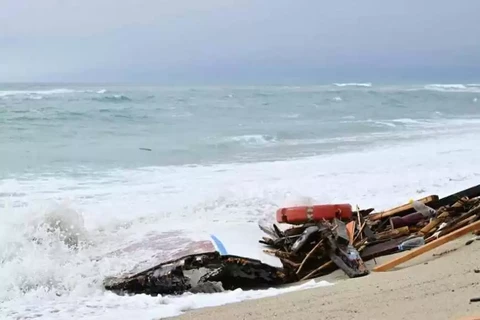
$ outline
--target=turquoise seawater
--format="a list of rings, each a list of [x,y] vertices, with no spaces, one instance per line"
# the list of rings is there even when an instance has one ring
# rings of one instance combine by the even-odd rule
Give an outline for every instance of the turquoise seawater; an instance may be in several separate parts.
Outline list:
[[[480,85],[417,85],[387,86],[364,84],[334,84],[322,86],[300,87],[156,87],[126,86],[64,86],[0,85],[0,177],[29,173],[87,174],[92,171],[116,168],[132,168],[150,166],[211,164],[220,163],[269,161],[364,149],[374,145],[390,145],[404,141],[476,129],[480,118]]]

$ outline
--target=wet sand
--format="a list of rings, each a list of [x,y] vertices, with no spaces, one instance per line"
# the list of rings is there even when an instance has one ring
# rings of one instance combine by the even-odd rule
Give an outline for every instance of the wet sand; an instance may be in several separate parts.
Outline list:
[[[378,273],[373,272],[368,276],[350,280],[339,270],[327,276],[317,279],[335,282],[334,286],[323,287],[298,291],[274,297],[248,301],[216,307],[193,310],[185,313],[175,319],[215,320],[246,319],[277,319],[281,320],[302,319],[412,319],[480,319],[480,302],[469,303],[470,298],[480,297],[480,273],[476,273],[475,269],[480,269],[480,241],[475,241],[467,247],[464,242],[473,237],[471,234],[441,246],[397,267],[391,271]],[[377,263],[391,259],[399,254],[378,258]],[[370,269],[375,265],[374,260],[367,263]]]

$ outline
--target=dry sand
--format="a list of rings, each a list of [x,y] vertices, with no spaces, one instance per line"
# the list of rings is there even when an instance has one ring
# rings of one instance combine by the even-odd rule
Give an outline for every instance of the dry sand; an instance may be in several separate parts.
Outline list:
[[[246,319],[350,319],[407,319],[411,320],[418,319],[480,319],[480,302],[470,303],[470,298],[480,297],[480,273],[475,273],[474,269],[480,269],[480,241],[476,241],[466,247],[465,242],[474,236],[468,235],[439,247],[401,265],[389,272],[376,273],[372,272],[369,276],[347,280],[340,270],[319,279],[335,282],[334,286],[303,290],[274,297],[248,301],[216,307],[200,309],[187,312],[175,319],[215,320]],[[377,263],[390,259],[399,254],[378,258]],[[374,267],[374,261],[368,261],[369,268]]]

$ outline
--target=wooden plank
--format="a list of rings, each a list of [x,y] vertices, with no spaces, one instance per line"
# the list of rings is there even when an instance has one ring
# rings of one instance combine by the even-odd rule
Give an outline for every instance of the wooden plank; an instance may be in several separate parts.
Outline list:
[[[413,205],[412,203],[408,203],[388,210],[386,211],[375,213],[369,215],[368,218],[370,221],[374,221],[390,217],[396,215],[403,216],[416,211],[413,209]],[[436,195],[431,195],[417,200],[427,205],[429,205],[439,200],[439,197]]]
[[[347,223],[346,228],[349,239],[349,244],[353,244],[355,233],[355,228],[356,222],[354,221],[349,221],[351,222]]]
[[[446,212],[441,213],[439,216],[433,219],[432,220],[432,221],[420,230],[420,233],[424,235],[428,234],[428,233],[439,225],[447,219],[449,215],[449,212],[446,211]]]
[[[429,206],[435,209],[437,209],[443,206],[450,205],[454,204],[456,202],[460,199],[464,197],[472,198],[479,197],[480,195],[480,184],[473,187],[463,190],[451,195],[445,197],[433,202]]]
[[[469,233],[473,231],[480,230],[480,221],[477,221],[440,238],[431,242],[427,244],[412,250],[406,254],[400,257],[396,258],[374,268],[373,271],[380,272],[387,271],[422,254],[453,240]]]
[[[466,225],[468,225],[478,219],[478,216],[472,216],[462,221],[461,221],[455,225],[448,227],[443,228],[439,233],[439,237],[441,237],[454,231]]]
[[[469,211],[456,218],[451,221],[443,228],[439,231],[438,238],[462,227],[477,219],[478,215],[480,215],[480,204]],[[428,243],[432,241],[436,238],[437,238],[434,233],[433,235],[426,239],[426,243]]]

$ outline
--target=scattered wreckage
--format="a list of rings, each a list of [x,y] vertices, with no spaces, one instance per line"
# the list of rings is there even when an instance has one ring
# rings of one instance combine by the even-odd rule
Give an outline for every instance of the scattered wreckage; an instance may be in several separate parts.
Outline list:
[[[217,237],[212,235],[210,241],[203,242],[202,250],[189,250],[194,254],[187,254],[153,266],[142,271],[105,279],[104,287],[119,294],[141,294],[158,295],[224,291],[238,289],[258,289],[292,283],[324,275],[338,269],[343,270],[350,278],[367,276],[371,271],[366,268],[364,261],[401,251],[410,250],[406,255],[374,268],[373,271],[385,271],[418,255],[462,235],[480,230],[480,189],[479,185],[442,198],[432,195],[386,211],[376,212],[372,208],[364,210],[353,210],[350,204],[339,204],[281,208],[276,213],[277,223],[290,226],[283,231],[275,224],[271,227],[260,225],[263,236],[256,240],[258,250],[240,255],[228,254],[224,245]],[[262,249],[258,242],[267,247]]]

